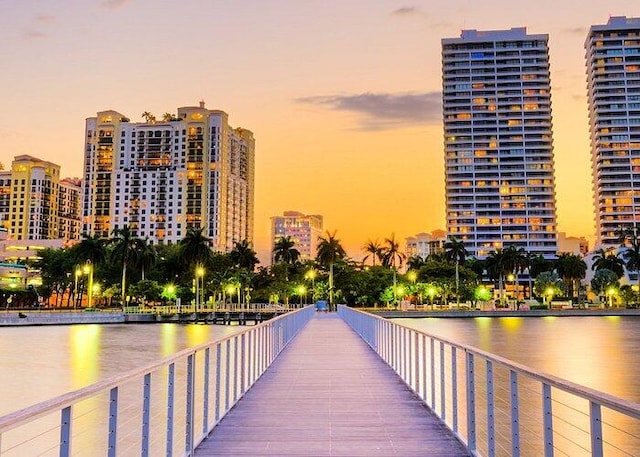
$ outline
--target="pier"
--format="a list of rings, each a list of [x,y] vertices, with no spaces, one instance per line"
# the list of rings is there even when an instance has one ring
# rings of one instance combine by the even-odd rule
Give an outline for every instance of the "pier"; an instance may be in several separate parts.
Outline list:
[[[300,455],[327,456],[407,456],[411,455],[464,456],[471,455],[452,433],[400,379],[394,371],[387,365],[334,313],[320,313],[313,317],[302,332],[283,352],[268,370],[214,429],[212,433],[195,451],[196,456],[254,455],[267,456]]]

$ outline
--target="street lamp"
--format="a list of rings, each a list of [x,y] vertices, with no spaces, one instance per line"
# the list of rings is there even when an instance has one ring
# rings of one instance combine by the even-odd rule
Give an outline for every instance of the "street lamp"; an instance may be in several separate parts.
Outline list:
[[[87,260],[87,262],[83,268],[83,272],[88,275],[87,299],[87,307],[90,308],[92,307],[93,289],[93,266],[91,260]]]
[[[200,284],[202,280],[202,289],[204,285],[202,278],[203,278],[205,270],[202,266],[198,265],[195,270],[196,294],[195,305],[196,303],[196,310],[198,310],[201,299],[200,294]]]
[[[300,299],[300,306],[302,309],[303,303],[303,295],[306,294],[306,288],[304,285],[300,285],[296,287],[296,293],[299,295]]]
[[[312,295],[312,300],[314,299],[315,287],[315,279],[317,275],[317,272],[313,269],[309,269],[305,274],[305,279],[310,280],[311,280],[312,284],[312,289],[311,287]]]
[[[548,287],[545,292],[548,296],[548,302],[549,310],[551,310],[551,303],[553,298],[554,290],[552,287]]]
[[[609,300],[609,306],[610,308],[613,307],[613,298],[616,294],[617,296],[617,291],[615,287],[614,286],[610,286],[606,291],[606,295],[608,296]]]
[[[227,285],[225,289],[226,292],[229,297],[232,297],[232,295],[235,291],[235,287],[233,283],[232,285],[231,283]],[[230,298],[230,303],[232,303],[232,298]]]
[[[76,309],[78,298],[78,282],[79,278],[82,274],[82,269],[78,266],[75,270],[75,281],[74,292],[73,305],[74,309]]]
[[[426,290],[427,295],[431,298],[430,299],[431,308],[433,311],[433,302],[434,296],[435,296],[437,291],[435,286],[431,285],[429,285]]]

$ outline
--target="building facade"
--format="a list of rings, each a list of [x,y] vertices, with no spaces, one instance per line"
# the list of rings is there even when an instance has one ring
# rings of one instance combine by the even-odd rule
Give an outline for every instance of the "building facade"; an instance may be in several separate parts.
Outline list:
[[[211,240],[213,248],[220,251],[230,251],[234,242],[253,239],[255,141],[251,131],[229,126],[227,113],[217,110],[208,110],[201,101],[200,106],[178,108],[177,116],[166,114],[159,120],[145,112],[146,122],[133,123],[125,116],[115,111],[104,111],[86,120],[83,207],[83,232],[108,237],[114,229],[128,226],[136,237],[148,238],[153,243],[177,243],[185,236],[188,228],[203,229],[203,234]]]
[[[323,234],[323,217],[320,215],[308,215],[295,211],[285,211],[282,216],[275,216],[271,218],[271,238],[272,242],[271,251],[272,253],[275,244],[281,237],[290,237],[295,243],[295,247],[300,253],[300,260],[308,260],[316,258],[319,237]]]
[[[406,248],[405,250],[407,258],[418,256],[424,260],[430,255],[435,254],[444,254],[444,246],[447,240],[446,232],[442,230],[436,230],[430,233],[423,232],[406,238]]]
[[[460,38],[442,39],[444,137],[445,149],[446,215],[448,235],[463,240],[470,255],[484,258],[490,251],[512,245],[551,258],[557,252],[556,214],[548,38],[547,34],[529,35],[523,27],[500,31],[464,30]]]
[[[596,246],[616,246],[620,244],[619,228],[637,226],[640,222],[640,18],[611,17],[606,25],[595,25],[590,28],[585,44],[587,72],[592,168],[596,225]]]
[[[8,237],[13,240],[43,240],[62,239],[63,241],[76,240],[80,237],[81,215],[79,203],[81,188],[78,179],[60,179],[60,166],[29,155],[15,156],[10,170],[0,170],[0,224],[8,230]]]

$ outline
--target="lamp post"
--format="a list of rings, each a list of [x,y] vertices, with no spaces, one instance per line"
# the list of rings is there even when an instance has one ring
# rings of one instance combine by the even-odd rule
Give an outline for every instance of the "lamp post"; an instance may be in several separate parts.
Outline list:
[[[296,289],[296,293],[299,295],[300,299],[300,306],[302,309],[303,303],[303,295],[306,294],[306,287],[303,285],[298,285]]]
[[[196,268],[195,272],[196,292],[195,302],[196,306],[196,310],[198,310],[201,301],[200,292],[201,286],[200,288],[200,284],[202,281],[202,286],[204,285],[202,279],[204,275],[204,269],[201,265],[197,265]]]
[[[82,270],[78,266],[75,270],[75,284],[74,288],[73,305],[74,310],[75,310],[77,306],[78,296],[78,282],[79,278],[82,274]]]
[[[83,268],[83,272],[88,275],[87,298],[87,307],[90,308],[92,307],[93,289],[93,266],[91,260],[87,260],[87,262]]]
[[[230,302],[232,305],[232,295],[235,291],[235,287],[234,285],[230,283],[225,288],[225,290],[227,294],[230,298]],[[226,302],[226,299],[225,300]]]
[[[312,295],[312,300],[314,299],[315,287],[315,279],[317,275],[317,272],[313,269],[309,269],[305,274],[305,279],[311,280],[312,284],[312,289],[311,287]]]

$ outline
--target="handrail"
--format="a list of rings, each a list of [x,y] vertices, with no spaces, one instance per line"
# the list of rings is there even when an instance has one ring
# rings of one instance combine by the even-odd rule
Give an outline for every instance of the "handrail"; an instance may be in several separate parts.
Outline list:
[[[441,419],[465,443],[474,455],[496,456],[496,445],[510,450],[510,455],[520,455],[524,422],[522,410],[526,404],[528,409],[540,410],[540,422],[528,420],[535,426],[543,425],[538,444],[527,441],[527,449],[541,455],[553,455],[555,450],[568,455],[576,455],[576,448],[593,456],[602,456],[606,447],[619,449],[620,443],[614,442],[617,438],[606,439],[605,429],[613,436],[621,433],[626,434],[624,445],[631,449],[626,455],[638,455],[640,448],[640,403],[626,400],[531,368],[472,346],[459,343],[393,322],[368,313],[341,306],[337,309],[339,314],[400,376],[423,400],[435,412],[439,411]],[[556,405],[560,409],[567,406],[551,394],[553,389],[585,402],[589,406],[571,407],[583,417],[589,418],[589,429],[579,429],[572,421],[554,413],[552,406]],[[519,391],[524,383],[521,379],[539,384],[543,389],[538,393],[540,404],[532,401],[531,389],[527,389],[528,398]],[[562,427],[563,422],[571,424],[583,436],[568,438]],[[463,408],[466,416],[466,430],[462,433],[458,414]],[[486,419],[479,422],[479,404],[485,409]],[[609,411],[622,414],[623,418],[607,419]],[[477,431],[482,427],[487,436],[478,437]],[[461,396],[466,397],[466,404],[458,404]],[[497,391],[504,392],[500,400],[495,397]],[[560,450],[558,442],[572,451]],[[482,374],[486,377],[483,384],[480,379]],[[628,420],[636,421],[630,426]],[[502,434],[496,431],[501,426]],[[504,423],[497,423],[500,417]],[[504,436],[510,436],[508,443]],[[504,374],[501,378],[498,369]],[[486,365],[479,364],[482,359]]]
[[[109,408],[105,413],[109,419],[109,436],[104,439],[104,444],[108,443],[107,454],[115,456],[118,440],[116,432],[118,427],[117,414],[119,389],[126,384],[138,381],[144,386],[143,420],[144,424],[139,436],[141,455],[149,455],[149,423],[158,418],[150,414],[150,401],[167,402],[166,424],[151,424],[157,429],[162,428],[162,433],[172,437],[176,421],[187,428],[187,437],[184,450],[185,455],[190,455],[197,445],[267,369],[282,350],[308,321],[314,312],[311,306],[284,314],[235,334],[210,342],[186,349],[138,369],[114,376],[77,390],[0,417],[0,456],[7,448],[5,436],[43,417],[60,414],[59,424],[56,428],[60,433],[58,442],[47,442],[48,446],[58,447],[60,456],[69,456],[73,437],[71,424],[74,420],[72,409],[81,402],[109,392]],[[180,388],[186,391],[186,418],[173,417],[175,391]],[[152,376],[167,386],[166,397],[150,399],[154,394],[150,387]],[[166,440],[166,455],[171,455],[176,445],[171,437]],[[38,432],[27,431],[28,438],[16,447],[37,439]],[[202,426],[200,436],[195,433],[194,426],[197,421]],[[202,410],[195,407],[196,399],[201,399]],[[40,454],[42,449],[21,454]],[[195,368],[196,359],[201,360],[201,367]],[[139,402],[140,397],[135,397],[130,402]],[[124,430],[127,437],[133,430]],[[211,385],[212,377],[215,378],[215,386]],[[163,370],[168,370],[165,379]]]

